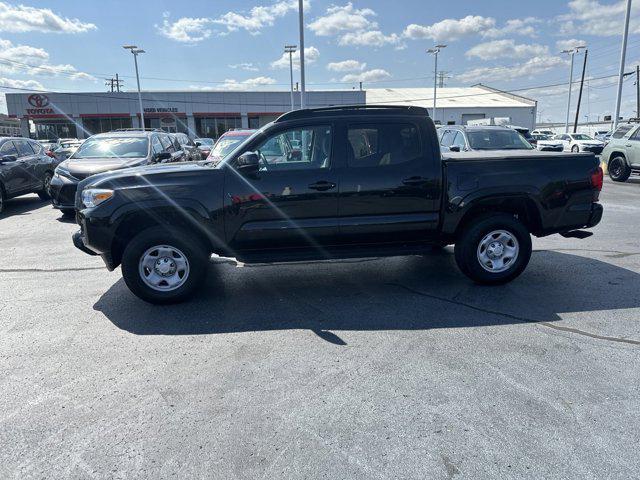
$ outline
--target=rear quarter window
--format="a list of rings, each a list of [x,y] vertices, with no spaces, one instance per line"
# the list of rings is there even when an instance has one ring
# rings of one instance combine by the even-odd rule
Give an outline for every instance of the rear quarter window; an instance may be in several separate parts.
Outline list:
[[[623,124],[625,125],[620,125],[616,131],[612,134],[612,138],[613,138],[617,139],[622,138],[632,129],[632,125],[628,124]]]

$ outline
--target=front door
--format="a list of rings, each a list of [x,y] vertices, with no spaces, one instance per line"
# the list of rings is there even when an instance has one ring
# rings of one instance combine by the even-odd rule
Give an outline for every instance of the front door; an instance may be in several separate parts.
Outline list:
[[[42,177],[37,174],[39,158],[35,153],[33,149],[27,140],[14,140],[18,153],[18,158],[27,175],[27,179],[25,185],[26,188],[33,189],[40,189],[42,186]]]
[[[346,127],[347,165],[340,171],[341,187],[339,204],[341,240],[346,243],[371,244],[426,241],[435,234],[439,222],[440,194],[441,188],[439,179],[441,166],[436,137],[427,128],[425,122],[397,120],[384,120],[373,123],[349,123]]]
[[[640,126],[635,131],[629,138],[625,145],[626,147],[627,160],[632,167],[636,168],[640,168]]]
[[[242,173],[233,168],[233,160],[229,163],[225,175],[225,228],[227,243],[233,251],[290,247],[308,247],[320,249],[334,240],[337,233],[338,199],[339,185],[333,164],[334,136],[334,126],[328,122],[292,128],[282,128],[256,138],[244,151],[255,151],[260,159],[260,170],[251,174]]]

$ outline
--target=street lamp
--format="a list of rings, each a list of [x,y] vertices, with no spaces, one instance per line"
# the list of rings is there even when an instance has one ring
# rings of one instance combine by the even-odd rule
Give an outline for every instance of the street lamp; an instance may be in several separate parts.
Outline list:
[[[290,67],[290,71],[291,93],[291,110],[294,110],[294,98],[293,75],[293,71],[292,56],[297,50],[297,46],[295,45],[285,45],[285,53],[289,53]]]
[[[124,45],[123,48],[130,51],[133,54],[135,67],[137,84],[141,123],[142,130],[144,131],[145,127],[144,113],[143,108],[141,93],[140,82],[138,68],[137,56],[146,52],[144,50],[134,45]]]
[[[573,74],[574,62],[574,55],[581,49],[587,48],[583,45],[581,46],[576,46],[570,49],[563,50],[561,53],[565,54],[569,54],[571,59],[570,66],[570,71],[569,86],[567,107],[565,127],[565,133],[568,133],[569,120],[572,89]]]
[[[446,47],[446,45],[436,45],[435,47],[427,50],[427,53],[433,54],[435,59],[434,66],[434,84],[433,101],[433,105],[432,114],[434,123],[435,123],[436,113],[436,107],[437,85],[437,77],[438,55],[442,49]]]
[[[299,32],[300,54],[300,73],[301,75],[300,80],[301,80],[300,84],[301,88],[300,93],[301,105],[301,109],[305,109],[306,105],[306,97],[305,71],[304,48],[304,15],[303,8],[304,0],[299,0],[298,4],[299,16]]]

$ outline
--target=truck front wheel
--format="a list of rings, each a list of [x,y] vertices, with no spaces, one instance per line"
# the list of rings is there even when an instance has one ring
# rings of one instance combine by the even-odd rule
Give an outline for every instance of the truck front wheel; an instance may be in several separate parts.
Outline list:
[[[483,215],[471,221],[462,232],[455,245],[455,256],[457,265],[463,273],[475,282],[488,285],[493,285],[507,283],[521,274],[529,262],[532,250],[531,237],[526,227],[512,215],[504,213]]]
[[[209,253],[199,241],[179,231],[173,231],[159,226],[144,231],[132,239],[125,248],[122,259],[122,274],[126,284],[133,293],[141,299],[154,304],[176,303],[185,300],[192,295],[204,280],[208,268]]]

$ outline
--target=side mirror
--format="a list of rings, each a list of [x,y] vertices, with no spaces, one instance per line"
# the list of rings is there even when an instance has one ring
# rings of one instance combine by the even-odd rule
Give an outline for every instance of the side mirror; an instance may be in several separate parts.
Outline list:
[[[159,154],[155,155],[155,160],[156,162],[160,162],[173,159],[172,158],[172,156],[170,152],[160,152]]]
[[[452,152],[460,152],[461,150],[459,145],[453,145],[449,147],[449,150]]]
[[[259,157],[257,153],[253,152],[246,152],[237,157],[236,164],[236,169],[243,173],[253,173],[259,171]]]
[[[201,145],[201,142],[195,142],[195,146],[198,147],[202,146]]]
[[[0,163],[4,163],[13,162],[17,161],[17,157],[14,155],[5,155],[0,158]]]

